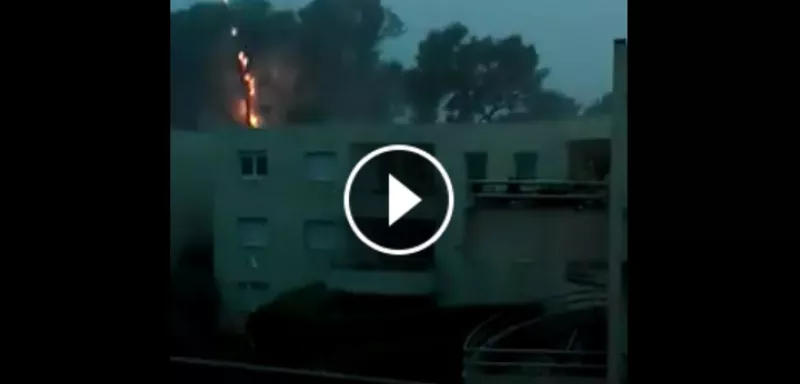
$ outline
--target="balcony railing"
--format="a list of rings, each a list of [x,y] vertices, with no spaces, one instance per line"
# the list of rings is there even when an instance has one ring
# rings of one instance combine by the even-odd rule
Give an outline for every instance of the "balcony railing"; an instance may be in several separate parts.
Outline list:
[[[492,317],[475,327],[465,340],[463,347],[463,351],[474,351],[482,346],[492,345],[497,340],[517,330],[534,324],[551,314],[594,307],[604,307],[607,302],[607,295],[605,291],[594,289],[583,289],[550,297],[540,303],[543,309],[543,316],[537,316],[532,319],[528,315],[524,321],[520,316],[525,316],[525,313],[515,316],[507,316],[503,314],[499,314]],[[466,355],[473,356],[472,352]]]
[[[572,376],[605,377],[607,367],[606,363],[607,353],[602,351],[557,350],[543,349],[478,348],[474,352],[480,352],[483,356],[481,360],[471,361],[465,361],[465,371],[476,370],[484,373],[507,374],[512,373],[533,376]]]
[[[568,261],[566,265],[565,275],[565,279],[570,282],[576,284],[600,288],[605,288],[608,283],[608,260],[602,259],[590,259],[588,260],[576,260]]]
[[[538,206],[569,206],[579,208],[588,208],[592,207],[601,208],[607,207],[608,195],[608,183],[601,181],[580,181],[558,180],[528,179],[514,179],[498,180],[472,180],[468,181],[473,202],[482,204],[491,203],[497,204],[522,203]]]
[[[603,351],[588,351],[523,348],[493,348],[495,343],[522,329],[539,324],[551,315],[579,309],[606,306],[607,295],[599,290],[589,289],[558,296],[549,299],[543,302],[546,314],[522,321],[516,316],[496,315],[476,327],[465,340],[463,347],[464,358],[463,363],[465,380],[469,375],[507,375],[542,376],[603,377],[607,371],[606,360],[607,353]]]

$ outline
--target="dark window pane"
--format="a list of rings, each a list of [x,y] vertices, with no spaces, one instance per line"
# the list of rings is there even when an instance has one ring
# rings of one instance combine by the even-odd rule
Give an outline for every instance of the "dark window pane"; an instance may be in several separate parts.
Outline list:
[[[467,180],[477,180],[486,179],[488,157],[487,153],[483,152],[472,152],[465,154],[466,169],[467,175]]]
[[[256,174],[259,175],[267,175],[267,156],[264,154],[256,156]]]
[[[253,159],[251,156],[243,155],[244,156],[240,156],[240,160],[241,174],[244,175],[252,175],[254,172],[254,168]]]
[[[516,171],[515,177],[519,179],[535,179],[537,176],[538,154],[534,152],[518,152],[514,154],[515,171]]]

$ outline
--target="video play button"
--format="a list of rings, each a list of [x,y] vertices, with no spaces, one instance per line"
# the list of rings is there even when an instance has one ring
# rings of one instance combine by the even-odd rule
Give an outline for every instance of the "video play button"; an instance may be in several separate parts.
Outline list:
[[[396,179],[393,175],[389,174],[388,177],[388,225],[391,226],[408,212],[420,203],[422,199],[414,193],[403,184]]]
[[[445,169],[433,155],[416,146],[396,144],[382,147],[369,151],[368,147],[361,150],[368,153],[359,160],[350,172],[345,186],[343,199],[345,215],[353,234],[364,244],[373,250],[392,256],[407,256],[427,250],[443,235],[452,217],[454,200],[452,183]],[[428,250],[419,255],[428,254]],[[432,145],[431,152],[435,150]]]

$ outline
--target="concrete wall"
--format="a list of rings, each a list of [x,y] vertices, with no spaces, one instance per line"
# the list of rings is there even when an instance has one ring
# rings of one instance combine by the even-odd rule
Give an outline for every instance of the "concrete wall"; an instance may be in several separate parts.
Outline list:
[[[608,246],[608,219],[605,211],[578,211],[571,209],[482,209],[468,215],[466,232],[465,261],[470,281],[471,300],[486,303],[504,303],[527,302],[551,296],[565,294],[581,287],[567,282],[564,277],[567,261],[606,259]]]

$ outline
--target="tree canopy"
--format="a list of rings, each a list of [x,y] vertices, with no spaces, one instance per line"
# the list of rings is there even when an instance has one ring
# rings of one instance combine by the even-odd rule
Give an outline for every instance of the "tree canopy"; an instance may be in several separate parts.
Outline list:
[[[406,27],[402,19],[378,0],[315,0],[296,10],[278,10],[265,0],[240,0],[229,6],[219,3],[201,3],[171,14],[170,43],[171,125],[187,129],[195,128],[201,115],[236,117],[245,91],[237,71],[236,56],[239,51],[248,53],[257,82],[258,109],[281,123],[300,123],[328,121],[366,122],[388,121],[410,110],[415,122],[521,122],[577,116],[581,107],[577,101],[557,90],[543,87],[550,70],[541,66],[539,55],[534,46],[517,34],[504,37],[472,36],[465,25],[456,23],[432,31],[419,43],[414,63],[406,69],[400,62],[380,57],[384,42],[403,36]],[[237,26],[236,37],[231,37],[231,26]]]

